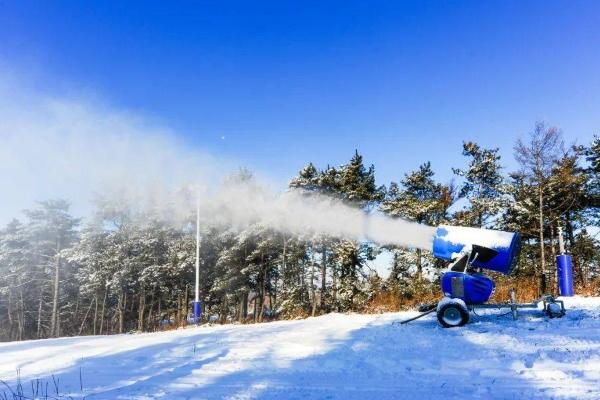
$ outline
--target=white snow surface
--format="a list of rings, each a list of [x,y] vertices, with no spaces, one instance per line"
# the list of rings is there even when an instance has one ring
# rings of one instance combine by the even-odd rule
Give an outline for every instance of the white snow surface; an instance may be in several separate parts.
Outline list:
[[[29,393],[32,380],[38,378],[51,383],[54,374],[61,395],[89,399],[345,399],[544,399],[600,399],[600,298],[566,298],[567,315],[560,319],[549,319],[536,310],[524,311],[516,322],[495,310],[471,316],[471,322],[463,328],[443,329],[437,324],[435,313],[405,325],[397,323],[418,313],[405,312],[374,315],[334,314],[303,320],[277,322],[254,325],[236,325],[188,328],[170,332],[65,338],[0,344],[0,378],[15,389],[18,369],[25,394]]]

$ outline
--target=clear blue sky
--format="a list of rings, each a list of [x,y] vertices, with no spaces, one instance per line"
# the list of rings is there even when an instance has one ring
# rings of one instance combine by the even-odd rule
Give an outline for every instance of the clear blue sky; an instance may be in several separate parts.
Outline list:
[[[510,151],[516,138],[530,130],[538,119],[563,127],[566,139],[586,144],[594,133],[600,134],[600,1],[475,1],[471,2],[389,1],[300,1],[208,2],[0,1],[0,6],[0,62],[30,77],[41,90],[58,93],[82,90],[96,94],[113,106],[147,115],[171,126],[189,144],[235,160],[284,182],[309,160],[319,165],[343,163],[357,147],[377,168],[379,183],[400,179],[403,173],[429,159],[443,180],[451,177],[450,167],[462,165],[461,143],[464,138],[502,149],[506,165],[515,168]]]

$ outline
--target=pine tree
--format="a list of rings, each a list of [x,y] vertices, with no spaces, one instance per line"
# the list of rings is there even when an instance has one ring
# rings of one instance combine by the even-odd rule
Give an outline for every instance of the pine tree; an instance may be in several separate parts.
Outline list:
[[[406,174],[400,184],[392,182],[380,207],[383,212],[394,217],[405,218],[422,224],[437,225],[446,221],[448,209],[454,200],[452,185],[442,185],[433,179],[434,173],[429,162],[421,165],[418,170]],[[417,280],[422,280],[424,260],[421,249],[416,249],[416,274]],[[430,259],[426,261],[432,265],[434,261]]]
[[[0,290],[1,298],[0,307],[3,311],[0,318],[0,338],[7,340],[20,340],[32,337],[29,331],[34,330],[32,321],[25,317],[29,314],[24,307],[31,303],[25,301],[27,294],[40,293],[35,287],[40,287],[44,277],[43,270],[32,267],[34,256],[30,247],[29,238],[26,234],[25,227],[18,220],[14,219],[0,233]],[[42,315],[38,314],[38,321]]]
[[[356,150],[354,155],[349,162],[338,169],[339,177],[339,194],[343,200],[368,212],[372,210],[375,205],[383,199],[384,193],[384,187],[377,187],[375,180],[375,170],[372,164],[368,169],[364,165],[362,156]],[[341,241],[334,246],[334,256],[338,263],[340,270],[340,293],[338,301],[344,310],[354,307],[356,297],[361,294],[361,280],[366,261],[374,260],[376,251],[370,243],[360,243],[352,241]]]
[[[596,225],[600,224],[600,136],[595,136],[589,147],[580,149],[588,163],[588,165],[585,171],[587,177],[586,188],[586,195],[585,206],[590,208],[590,213],[593,218]]]
[[[580,273],[584,276],[592,278],[598,278],[600,275],[600,246],[597,240],[588,233],[587,229],[583,229],[575,235],[574,245],[571,250],[577,260],[579,265]]]
[[[76,228],[80,221],[69,214],[69,203],[64,200],[48,200],[40,203],[39,208],[24,211],[29,220],[26,226],[28,236],[34,245],[33,251],[39,256],[39,261],[52,276],[48,278],[52,283],[52,305],[49,336],[60,337],[61,307],[61,284],[69,276],[60,276],[69,272],[64,264],[63,253],[76,239]]]
[[[96,224],[88,224],[81,232],[80,239],[66,254],[68,261],[75,264],[79,267],[76,275],[76,279],[79,285],[79,291],[82,298],[87,299],[91,306],[93,303],[93,316],[90,320],[92,334],[100,334],[105,333],[106,325],[104,320],[108,293],[107,284],[110,278],[112,272],[110,267],[107,263],[107,253],[109,244],[108,239],[108,233]],[[86,326],[87,318],[84,318],[79,328],[79,334],[84,333],[83,328]]]
[[[470,158],[468,168],[464,170],[458,169],[452,169],[455,174],[465,179],[458,194],[458,198],[466,198],[469,202],[469,207],[458,214],[462,224],[480,227],[487,226],[492,218],[497,217],[499,213],[507,205],[504,196],[506,190],[503,184],[503,178],[501,174],[500,157],[498,153],[498,148],[492,149],[485,149],[473,142],[463,142],[463,155]]]

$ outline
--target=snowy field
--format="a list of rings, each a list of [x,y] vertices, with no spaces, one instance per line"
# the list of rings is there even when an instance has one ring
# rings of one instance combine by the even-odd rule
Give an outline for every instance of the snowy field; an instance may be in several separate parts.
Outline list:
[[[406,325],[397,325],[398,321],[417,314],[410,312],[375,315],[330,315],[298,321],[285,321],[257,325],[200,327],[160,333],[68,338],[0,344],[0,378],[15,388],[18,369],[25,394],[30,393],[32,380],[38,377],[48,382],[53,393],[52,373],[58,383],[60,396],[93,399],[215,399],[219,398],[242,399],[258,398],[277,399],[438,399],[600,399],[600,298],[566,299],[568,310],[564,318],[551,320],[534,311],[523,313],[518,321],[493,313],[472,317],[470,324],[463,328],[445,329],[439,327],[433,314]]]

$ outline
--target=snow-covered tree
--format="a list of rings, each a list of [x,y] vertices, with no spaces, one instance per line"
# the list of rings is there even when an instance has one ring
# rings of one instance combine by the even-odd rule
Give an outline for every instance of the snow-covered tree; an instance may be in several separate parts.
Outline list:
[[[56,337],[60,335],[61,309],[61,281],[68,281],[70,271],[64,260],[63,252],[76,240],[76,228],[80,221],[69,214],[69,203],[64,200],[49,200],[40,203],[38,208],[24,211],[28,219],[26,231],[35,256],[40,266],[43,266],[48,275],[51,282],[52,304],[49,335]]]
[[[434,181],[434,173],[429,162],[423,164],[416,170],[406,174],[400,183],[392,182],[389,187],[380,208],[383,212],[393,217],[403,218],[423,224],[438,225],[446,221],[448,210],[454,200],[453,189],[452,185],[444,185]],[[416,249],[416,279],[421,280],[423,273],[423,267],[426,262],[432,266],[434,262],[430,257],[424,260],[421,249]],[[398,257],[406,253],[397,253]]]
[[[453,169],[454,173],[465,179],[458,193],[458,198],[466,198],[469,203],[467,208],[458,213],[460,221],[463,225],[482,227],[488,226],[493,219],[506,207],[507,201],[505,197],[506,190],[501,172],[499,149],[486,149],[473,142],[463,142],[463,155],[470,158],[467,169]]]

